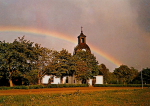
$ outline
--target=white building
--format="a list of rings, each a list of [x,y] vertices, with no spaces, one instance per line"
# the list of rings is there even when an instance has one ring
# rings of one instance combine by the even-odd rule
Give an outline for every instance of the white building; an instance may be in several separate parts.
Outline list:
[[[61,78],[51,75],[45,75],[42,79],[42,84],[82,84],[81,81],[77,81],[76,79],[71,76],[64,76],[61,81]],[[97,76],[93,76],[96,78],[92,79],[90,79],[87,81],[87,85],[88,83],[90,87],[91,86],[94,84],[103,84],[103,75],[99,75]]]
[[[42,83],[45,84],[82,84],[82,81],[80,81],[76,80],[75,76],[74,75],[70,76],[64,76],[62,79],[57,77],[53,75],[45,75],[42,80]],[[90,53],[91,53],[90,47],[86,44],[86,37],[83,33],[82,29],[81,28],[81,32],[79,36],[78,37],[78,44],[74,49],[74,55],[79,51],[84,50],[82,51],[86,51]],[[91,87],[93,84],[103,84],[103,75],[102,75],[93,76],[96,78],[90,79],[89,80],[84,82],[84,83],[88,83]]]

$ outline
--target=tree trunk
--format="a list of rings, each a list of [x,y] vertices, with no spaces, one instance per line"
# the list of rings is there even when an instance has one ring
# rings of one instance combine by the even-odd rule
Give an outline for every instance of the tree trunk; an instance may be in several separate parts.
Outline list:
[[[13,87],[13,84],[12,79],[9,79],[10,87]]]
[[[10,87],[13,87],[12,76],[12,72],[9,72],[9,81]],[[10,71],[10,68],[9,69]]]
[[[38,85],[42,84],[41,83],[41,79],[39,77],[38,79]]]

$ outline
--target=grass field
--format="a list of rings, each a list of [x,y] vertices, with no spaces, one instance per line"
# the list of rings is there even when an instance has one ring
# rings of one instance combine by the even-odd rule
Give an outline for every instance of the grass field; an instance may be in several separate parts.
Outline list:
[[[114,90],[110,90],[94,91],[84,92],[84,93],[78,90],[75,91],[70,93],[56,93],[58,94],[52,93],[46,93],[32,94],[14,95],[1,95],[0,98],[0,106],[150,106],[150,88],[146,88],[144,89],[130,89]]]

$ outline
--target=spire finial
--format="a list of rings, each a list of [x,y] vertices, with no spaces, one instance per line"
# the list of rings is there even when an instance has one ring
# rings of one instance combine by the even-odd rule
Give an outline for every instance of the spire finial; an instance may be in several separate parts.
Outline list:
[[[83,33],[82,27],[83,28],[81,25],[81,33]]]

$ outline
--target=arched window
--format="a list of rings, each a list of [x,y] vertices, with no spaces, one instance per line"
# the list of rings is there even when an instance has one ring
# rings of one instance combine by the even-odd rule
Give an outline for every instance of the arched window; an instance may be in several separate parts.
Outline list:
[[[81,38],[81,43],[85,43],[85,42],[84,38]]]

